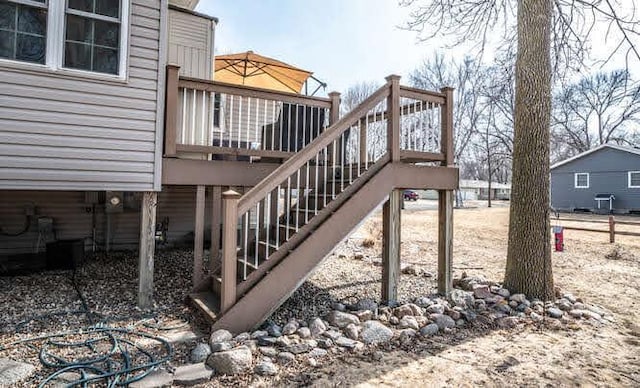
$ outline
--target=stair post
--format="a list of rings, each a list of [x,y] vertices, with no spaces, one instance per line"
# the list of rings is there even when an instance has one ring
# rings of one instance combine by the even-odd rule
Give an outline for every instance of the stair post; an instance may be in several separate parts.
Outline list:
[[[452,258],[453,236],[453,190],[438,190],[438,227],[439,231],[438,236],[438,275],[437,279],[438,287],[438,292],[443,295],[448,295],[452,289]],[[445,94],[445,103],[441,108],[441,151],[444,155],[445,159],[441,164],[446,167],[454,167],[453,126],[453,93],[454,89],[450,87],[441,88],[441,92]]]
[[[340,116],[340,110],[341,94],[338,92],[334,91],[329,93],[329,97],[331,101],[331,105],[329,119],[329,126],[333,125],[339,120]],[[336,163],[341,160],[341,147],[339,143],[336,143],[338,148],[334,151],[333,142],[328,148],[329,162],[333,162],[334,153],[336,159]]]
[[[164,153],[164,157],[176,157],[176,145],[178,118],[179,75],[180,66],[170,64],[167,65],[166,84],[165,113]]]
[[[398,299],[398,292],[401,269],[401,253],[400,249],[401,237],[401,211],[402,195],[403,191],[400,189],[395,189],[390,192],[389,199],[383,204],[383,257],[382,280],[382,301],[395,303]]]
[[[391,75],[385,78],[390,86],[390,92],[387,101],[387,109],[388,113],[387,126],[387,150],[389,153],[391,158],[391,162],[396,162],[400,161],[400,83],[400,75]]]
[[[229,190],[222,193],[223,203],[223,217],[222,260],[222,277],[220,310],[223,313],[235,304],[237,297],[236,291],[237,275],[237,234],[238,216],[237,212],[238,204],[241,195],[233,190]]]

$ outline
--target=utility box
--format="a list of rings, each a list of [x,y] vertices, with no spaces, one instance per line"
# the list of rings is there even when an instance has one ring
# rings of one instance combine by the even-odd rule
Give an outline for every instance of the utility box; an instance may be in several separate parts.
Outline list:
[[[73,240],[61,240],[49,243],[46,246],[46,268],[49,270],[65,270],[74,269],[81,266],[84,261],[84,239],[75,239]]]

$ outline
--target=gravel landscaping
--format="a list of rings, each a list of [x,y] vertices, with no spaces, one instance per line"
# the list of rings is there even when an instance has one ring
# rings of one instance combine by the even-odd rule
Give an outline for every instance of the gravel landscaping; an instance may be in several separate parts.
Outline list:
[[[640,273],[639,256],[640,241],[628,238],[616,245],[595,242],[591,235],[576,234],[567,237],[567,253],[553,255],[558,299],[547,304],[504,289],[496,281],[503,277],[507,209],[479,209],[456,211],[454,278],[456,289],[448,300],[435,296],[436,227],[434,211],[408,210],[403,213],[403,264],[399,304],[392,306],[379,305],[381,271],[379,252],[380,218],[375,214],[356,234],[339,246],[291,298],[258,330],[248,333],[209,332],[209,328],[182,301],[190,285],[191,251],[160,251],[156,258],[156,305],[153,311],[141,311],[134,307],[137,288],[136,253],[120,253],[92,258],[77,274],[61,271],[0,279],[0,347],[0,361],[8,359],[36,366],[10,364],[25,375],[22,386],[35,386],[56,369],[42,367],[37,352],[49,343],[49,338],[11,345],[17,341],[69,331],[99,323],[126,331],[122,339],[140,345],[160,361],[166,355],[154,338],[165,338],[175,351],[160,369],[130,386],[177,385],[224,386],[319,385],[409,385],[561,385],[575,380],[585,384],[636,386],[640,364],[640,331],[637,308],[640,293],[633,281]],[[73,332],[66,340],[83,338],[89,334]],[[144,357],[137,355],[134,365],[145,365]],[[142,376],[143,369],[129,376]],[[78,373],[69,381],[77,381]]]

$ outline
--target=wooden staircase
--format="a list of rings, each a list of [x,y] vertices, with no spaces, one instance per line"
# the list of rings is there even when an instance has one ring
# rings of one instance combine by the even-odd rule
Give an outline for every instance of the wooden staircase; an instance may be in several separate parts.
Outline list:
[[[236,332],[250,330],[264,320],[305,281],[322,260],[395,190],[407,187],[439,189],[450,193],[457,183],[457,169],[451,168],[450,138],[451,132],[446,123],[441,123],[443,142],[431,146],[441,150],[410,147],[412,136],[417,140],[419,123],[422,131],[433,130],[434,124],[422,118],[450,111],[450,94],[421,91],[399,87],[399,77],[389,77],[387,83],[343,118],[337,120],[319,136],[243,195],[232,192],[223,193],[223,210],[222,268],[203,283],[203,287],[189,296],[192,304],[213,324],[214,329],[223,328]],[[417,167],[402,160],[436,162],[446,167]]]

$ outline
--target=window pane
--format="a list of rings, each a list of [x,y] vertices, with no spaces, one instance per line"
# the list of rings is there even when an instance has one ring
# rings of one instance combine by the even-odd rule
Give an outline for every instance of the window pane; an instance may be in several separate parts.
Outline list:
[[[98,47],[94,47],[94,71],[107,73],[114,74],[118,74],[118,53],[117,49],[111,49]]]
[[[17,36],[16,59],[44,64],[45,60],[45,41],[44,37],[22,34],[18,33]]]
[[[100,0],[96,2],[96,8],[95,13],[112,17],[119,18],[120,14],[120,0]]]
[[[119,25],[115,23],[112,23],[100,21],[95,21],[95,44],[105,46],[116,48],[118,47],[119,37]]]
[[[65,47],[65,67],[88,70],[91,70],[91,46],[86,44],[78,43],[66,42]]]
[[[93,13],[94,11],[94,0],[69,0],[68,3],[68,8]],[[103,0],[99,0],[99,2],[101,1],[105,1]]]
[[[66,40],[70,40],[80,42],[84,42],[91,43],[93,39],[92,38],[92,23],[93,23],[90,19],[76,16],[72,15],[67,15],[66,36]]]
[[[640,173],[631,173],[631,186],[640,186]]]
[[[0,28],[7,29],[15,29],[15,5],[10,3],[6,3],[2,2],[0,5]]]
[[[46,11],[42,9],[30,7],[20,6],[18,13],[18,31],[30,33],[40,35],[46,35]]]
[[[6,31],[0,31],[0,58],[5,58],[14,59],[14,33]]]

